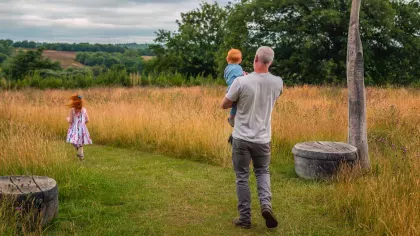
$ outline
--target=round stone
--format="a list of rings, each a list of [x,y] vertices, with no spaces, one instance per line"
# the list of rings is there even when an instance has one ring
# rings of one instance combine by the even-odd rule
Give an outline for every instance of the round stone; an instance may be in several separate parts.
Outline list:
[[[58,187],[56,181],[48,177],[40,176],[0,176],[0,198],[4,196],[6,197],[10,197],[15,200],[16,207],[24,210],[21,212],[28,212],[34,209],[36,213],[34,221],[39,222],[44,226],[51,222],[58,213]]]
[[[294,155],[295,165],[295,170],[298,175],[303,178],[308,179],[326,178],[330,177],[336,173],[341,163],[352,163],[357,160],[357,148],[349,144],[340,142],[333,142],[320,141],[316,142],[308,142],[296,144],[292,151]]]

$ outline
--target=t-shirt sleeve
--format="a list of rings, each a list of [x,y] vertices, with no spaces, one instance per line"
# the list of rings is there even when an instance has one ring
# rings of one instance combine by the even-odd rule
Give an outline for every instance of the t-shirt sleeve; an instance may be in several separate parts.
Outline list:
[[[240,81],[237,79],[236,79],[231,86],[227,94],[226,93],[226,98],[234,102],[238,100],[240,92]]]

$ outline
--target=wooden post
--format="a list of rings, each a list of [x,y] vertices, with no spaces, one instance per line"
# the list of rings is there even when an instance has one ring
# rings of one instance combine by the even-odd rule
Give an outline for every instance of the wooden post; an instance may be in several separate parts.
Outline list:
[[[349,105],[349,120],[348,135],[349,143],[358,148],[358,161],[363,169],[370,169],[370,163],[368,151],[366,115],[366,101],[364,79],[364,64],[363,51],[359,28],[359,17],[361,2],[361,0],[352,0],[352,4],[348,37],[347,68],[347,77]]]

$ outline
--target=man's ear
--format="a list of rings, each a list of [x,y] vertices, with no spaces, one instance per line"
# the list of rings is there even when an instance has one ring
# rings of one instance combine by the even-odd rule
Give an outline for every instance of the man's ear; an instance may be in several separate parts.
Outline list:
[[[254,59],[254,61],[255,63],[259,62],[259,59],[257,55],[256,55]]]

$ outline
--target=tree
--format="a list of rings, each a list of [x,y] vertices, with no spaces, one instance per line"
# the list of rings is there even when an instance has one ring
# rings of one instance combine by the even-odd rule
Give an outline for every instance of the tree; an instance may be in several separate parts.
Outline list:
[[[228,5],[226,10],[228,15],[225,26],[225,32],[223,42],[220,46],[216,56],[217,74],[222,77],[227,63],[226,60],[227,53],[230,49],[235,48],[241,50],[243,56],[243,60],[241,66],[247,71],[252,71],[253,67],[253,58],[256,50],[256,46],[251,43],[250,35],[250,31],[248,25],[249,15],[250,11],[247,5],[243,4],[239,4],[235,5]]]
[[[200,74],[209,75],[216,75],[216,65],[215,54],[223,42],[224,32],[224,26],[227,18],[227,14],[226,10],[216,3],[212,4],[206,3],[202,3],[199,8],[186,13],[181,13],[181,21],[176,21],[178,25],[178,29],[175,33],[164,30],[158,30],[155,42],[166,46],[153,46],[154,52],[157,56],[156,69],[160,71],[178,71],[183,74],[188,75],[196,75]]]
[[[14,51],[13,42],[12,40],[0,40],[0,53],[7,56],[11,56],[12,55]]]
[[[8,57],[6,54],[0,53],[0,65],[9,58]]]
[[[112,68],[115,65],[122,66],[127,73],[134,73],[143,71],[143,66],[144,62],[142,57],[140,55],[139,51],[130,49],[126,49],[125,53],[118,53],[96,52],[81,52],[76,55],[76,61],[88,66],[101,66],[108,69]]]
[[[228,11],[228,17],[225,27],[225,37],[217,56],[218,72],[221,73],[226,65],[225,59],[227,50],[233,47],[242,49],[244,60],[243,66],[248,70],[252,69],[252,59],[258,46],[265,45],[273,47],[277,56],[272,67],[272,72],[285,78],[285,82],[291,84],[339,84],[344,85],[346,80],[346,49],[348,32],[350,1],[346,0],[249,0],[232,6]],[[359,33],[364,40],[366,82],[370,85],[398,84],[409,85],[418,80],[420,71],[420,49],[420,14],[419,1],[365,0],[361,3],[360,19],[362,26]]]
[[[13,46],[17,48],[22,48],[35,49],[36,47],[36,43],[33,41],[29,41],[25,40],[21,42],[15,42]]]
[[[0,40],[0,65],[4,62],[12,55],[13,55],[14,51],[13,42],[12,40]]]
[[[361,0],[352,0],[351,14],[350,19],[348,38],[347,74],[347,79],[349,94],[349,143],[358,148],[358,160],[362,168],[366,169],[370,168],[367,137],[366,112],[366,101],[364,79],[364,67],[363,50],[359,28],[359,16]]]
[[[24,52],[25,51],[20,51],[14,56],[10,58],[7,62],[4,67],[4,73],[9,80],[17,80],[22,79],[26,76],[32,74],[35,70],[46,69],[57,70],[61,70],[61,65],[57,62],[53,62],[48,58],[44,58],[42,55],[42,50],[38,50],[34,51],[30,51]]]

